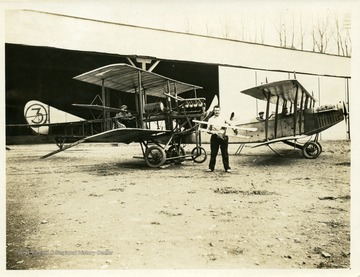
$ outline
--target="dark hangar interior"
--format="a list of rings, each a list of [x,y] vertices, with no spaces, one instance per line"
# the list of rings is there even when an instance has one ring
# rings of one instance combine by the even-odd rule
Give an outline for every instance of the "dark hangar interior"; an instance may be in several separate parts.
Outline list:
[[[103,66],[116,63],[128,63],[128,57],[140,68],[142,64],[136,64],[135,57],[130,57],[119,55],[91,52],[75,51],[45,47],[6,44],[5,48],[6,114],[6,124],[26,124],[23,110],[26,103],[31,100],[38,100],[59,109],[90,120],[95,114],[87,109],[72,106],[73,103],[82,103],[90,104],[97,95],[101,95],[101,87],[74,80],[73,77],[78,75]],[[205,97],[208,107],[215,95],[219,95],[218,65],[194,63],[181,61],[162,60],[152,72],[174,79],[203,87],[203,89],[197,92],[197,97]],[[121,104],[125,104],[131,109],[134,105],[133,95],[111,91],[110,101],[112,106],[117,107]],[[6,132],[7,139],[13,136],[32,135],[31,129],[26,128],[7,127]]]

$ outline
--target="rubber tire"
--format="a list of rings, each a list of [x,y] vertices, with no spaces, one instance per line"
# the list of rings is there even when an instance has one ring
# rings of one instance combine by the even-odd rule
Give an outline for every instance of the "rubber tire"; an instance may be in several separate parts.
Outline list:
[[[317,143],[320,149],[320,151],[319,155],[322,153],[323,149],[322,150],[322,145],[318,142],[314,142]]]
[[[316,142],[311,141],[306,143],[305,143],[302,149],[302,153],[305,158],[310,159],[314,159],[318,157],[320,155],[321,151],[321,146]]]
[[[162,166],[165,163],[166,159],[166,154],[163,148],[160,147],[155,145],[156,146],[152,146],[146,149],[145,154],[145,160],[146,164],[150,167],[155,168]]]
[[[195,147],[192,151],[191,153],[193,161],[197,163],[201,163],[205,162],[207,158],[207,154],[204,148],[202,147]]]
[[[170,158],[177,157],[178,154],[177,154],[176,150],[177,146],[173,145],[168,149],[167,154],[168,152],[168,157]],[[180,146],[180,156],[185,156],[186,154],[184,148]],[[184,161],[186,159],[184,158],[180,158],[176,160],[175,161],[180,163]]]

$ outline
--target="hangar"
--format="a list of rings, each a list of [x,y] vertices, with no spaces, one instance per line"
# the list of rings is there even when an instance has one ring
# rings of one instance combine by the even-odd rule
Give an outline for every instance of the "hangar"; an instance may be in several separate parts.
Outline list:
[[[5,58],[6,102],[6,124],[24,123],[23,108],[27,101],[35,99],[85,118],[85,110],[73,109],[72,103],[90,103],[99,92],[98,88],[73,80],[74,76],[102,66],[114,63],[133,62],[138,66],[149,67],[156,64],[152,72],[204,87],[197,95],[205,97],[209,105],[214,95],[218,95],[222,109],[228,113],[234,112],[241,121],[255,117],[258,111],[263,109],[262,104],[241,94],[240,91],[265,82],[271,82],[296,77],[318,100],[318,105],[344,101],[349,104],[351,73],[351,58],[243,42],[235,40],[151,28],[32,10],[11,10],[5,12]],[[323,133],[323,139],[345,139],[350,137],[349,126],[343,122]],[[20,130],[7,128],[7,140],[18,135],[30,134],[29,130]],[[111,104],[118,105],[128,100],[118,95],[111,95]],[[147,66],[144,61],[150,62]]]

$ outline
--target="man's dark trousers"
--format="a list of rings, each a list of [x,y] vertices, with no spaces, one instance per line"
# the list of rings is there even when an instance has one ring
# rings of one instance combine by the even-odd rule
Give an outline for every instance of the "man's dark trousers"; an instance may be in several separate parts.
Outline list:
[[[211,153],[211,157],[209,165],[209,169],[214,170],[216,162],[216,159],[218,152],[220,146],[224,168],[226,170],[230,169],[229,163],[228,146],[228,136],[220,137],[217,135],[213,134],[211,137],[210,143]]]

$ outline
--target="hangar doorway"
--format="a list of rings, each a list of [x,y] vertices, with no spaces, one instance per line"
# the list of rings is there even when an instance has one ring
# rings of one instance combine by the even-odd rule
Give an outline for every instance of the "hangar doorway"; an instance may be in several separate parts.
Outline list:
[[[95,115],[87,109],[72,106],[73,103],[91,103],[101,92],[101,88],[93,85],[77,81],[73,77],[96,68],[115,63],[129,63],[128,57],[136,64],[136,57],[90,52],[74,51],[45,47],[29,46],[13,44],[6,44],[5,48],[6,112],[6,125],[17,124],[25,124],[23,109],[26,103],[31,100],[38,100],[56,108],[86,119],[92,119]],[[196,95],[205,98],[208,106],[215,95],[219,95],[219,87],[218,66],[214,65],[179,61],[161,60],[159,64],[154,68],[152,72],[174,79],[203,87]],[[6,143],[26,143],[26,139],[19,139],[19,137],[31,137],[32,131],[28,128],[6,127]],[[134,103],[130,95],[110,92],[110,104],[115,107],[125,103],[131,109]],[[141,63],[136,65],[141,67]]]

